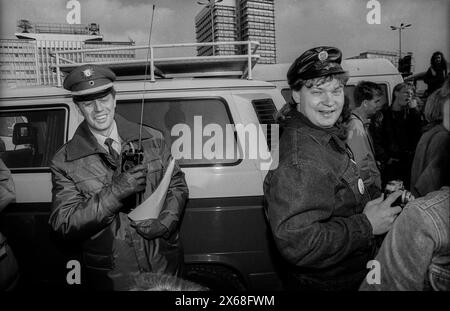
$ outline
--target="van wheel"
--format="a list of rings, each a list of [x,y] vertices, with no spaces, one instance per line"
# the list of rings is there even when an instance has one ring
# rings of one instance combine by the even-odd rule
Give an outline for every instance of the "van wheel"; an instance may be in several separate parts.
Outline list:
[[[245,291],[246,289],[244,283],[239,276],[230,269],[222,266],[214,265],[186,265],[186,279],[206,287],[212,291]]]

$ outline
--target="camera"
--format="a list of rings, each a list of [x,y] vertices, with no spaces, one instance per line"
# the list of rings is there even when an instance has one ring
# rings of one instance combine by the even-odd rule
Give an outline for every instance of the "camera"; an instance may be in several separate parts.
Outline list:
[[[392,180],[394,181],[389,181],[386,185],[384,193],[384,199],[386,199],[390,194],[400,190],[402,191],[402,195],[397,198],[392,204],[392,206],[399,206],[402,208],[409,202],[415,199],[415,197],[408,191],[404,189],[403,181],[399,180]]]
[[[130,144],[131,148],[127,150],[122,153],[121,171],[123,172],[127,171],[133,167],[143,162],[143,159],[144,155],[142,150],[136,150],[132,144],[131,142]]]

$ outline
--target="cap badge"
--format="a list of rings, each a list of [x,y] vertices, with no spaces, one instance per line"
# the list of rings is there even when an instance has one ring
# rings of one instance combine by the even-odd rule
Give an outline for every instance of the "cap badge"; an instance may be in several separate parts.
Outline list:
[[[82,73],[84,78],[90,78],[93,74],[94,73],[93,69],[89,68],[82,71]]]
[[[328,59],[328,55],[327,51],[322,51],[318,54],[318,58],[320,61],[324,61]]]

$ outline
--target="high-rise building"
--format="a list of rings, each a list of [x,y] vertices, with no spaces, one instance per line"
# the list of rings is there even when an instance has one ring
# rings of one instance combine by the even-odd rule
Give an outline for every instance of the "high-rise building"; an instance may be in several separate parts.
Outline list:
[[[26,20],[21,20],[17,23],[20,31],[15,34],[18,39],[0,39],[0,83],[7,84],[11,86],[46,85],[57,85],[57,79],[56,72],[50,67],[56,65],[56,59],[52,56],[52,52],[57,51],[70,50],[93,49],[108,47],[132,46],[135,42],[116,42],[104,41],[98,24],[93,23],[85,25],[75,25],[51,23],[39,23],[33,24]],[[112,61],[124,59],[135,59],[135,50],[114,50],[116,51],[66,54],[63,56],[71,61],[82,62]]]
[[[261,56],[259,63],[265,63],[267,64],[276,63],[276,52],[275,29],[275,25],[274,0],[237,0],[238,4],[237,16],[238,22],[238,39],[244,41],[258,41],[260,44],[258,52]],[[246,47],[244,47],[244,52],[246,52]]]
[[[276,63],[275,19],[274,0],[226,0],[212,4],[213,0],[205,7],[197,14],[195,20],[196,36],[197,42],[211,42],[213,37],[215,42],[222,41],[258,41],[260,45],[257,52],[261,57],[258,63]],[[240,47],[230,47],[225,48],[217,47],[214,49],[215,55],[228,55],[238,53],[247,53],[247,46]],[[213,55],[213,49],[209,47],[203,47],[198,49],[198,55]]]
[[[237,41],[236,22],[236,7],[233,5],[235,1],[229,2],[214,5],[210,7],[206,7],[195,17],[196,38],[197,42],[212,42],[212,33],[214,30],[214,42],[233,41]],[[223,45],[214,47],[214,54],[212,46],[206,46],[197,48],[198,55],[233,55],[237,51],[235,46],[224,46]],[[211,21],[213,21],[213,25],[211,25]]]

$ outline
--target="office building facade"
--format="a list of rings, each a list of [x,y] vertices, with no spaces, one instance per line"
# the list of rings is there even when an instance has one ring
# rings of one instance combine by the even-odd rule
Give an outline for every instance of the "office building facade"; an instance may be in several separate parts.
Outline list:
[[[195,20],[196,38],[197,42],[213,42],[236,41],[237,39],[236,26],[236,7],[233,5],[234,1],[232,2],[227,2],[231,5],[221,4],[217,4],[211,7],[206,7],[196,16]],[[232,46],[218,46],[213,49],[211,46],[204,46],[197,49],[198,55],[214,55],[227,55],[234,55],[237,51],[236,47]],[[214,41],[212,38],[214,35]]]
[[[4,84],[10,87],[32,85],[39,85],[37,54],[38,56],[37,46],[33,40],[7,39],[0,39],[0,84]]]
[[[257,52],[261,57],[258,63],[276,63],[275,13],[274,0],[226,0],[210,6],[210,5],[203,8],[196,17],[195,21],[197,42],[212,42],[212,31],[214,31],[214,41],[228,41],[232,40],[245,41],[258,41],[260,45]],[[247,52],[247,46],[237,49],[231,48],[220,51],[215,55],[226,55]],[[212,49],[207,49],[203,48],[198,50],[198,55],[212,55]],[[213,22],[213,28],[211,25],[211,19]]]
[[[132,46],[135,42],[115,42],[103,41],[99,26],[93,23],[86,25],[52,24],[46,23],[32,24],[22,19],[18,24],[22,31],[15,34],[18,39],[0,39],[0,83],[5,84],[11,87],[38,85],[57,85],[57,74],[52,68],[56,63],[56,59],[51,54],[56,51],[90,49],[109,47]],[[119,50],[117,51],[66,54],[64,57],[72,61],[81,62],[116,61],[123,59],[135,59],[135,50]]]
[[[238,22],[238,30],[239,39],[243,41],[257,41],[261,44],[258,49],[258,53],[261,57],[259,63],[271,64],[276,62],[276,51],[275,28],[275,19],[274,0],[238,0],[238,6],[237,16]],[[245,46],[243,52],[247,51]]]

